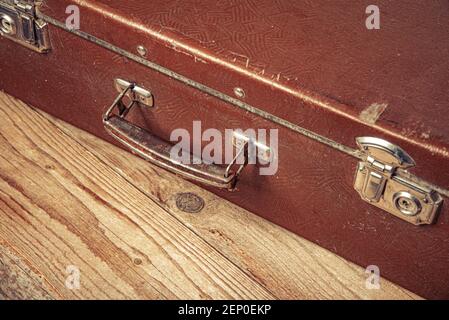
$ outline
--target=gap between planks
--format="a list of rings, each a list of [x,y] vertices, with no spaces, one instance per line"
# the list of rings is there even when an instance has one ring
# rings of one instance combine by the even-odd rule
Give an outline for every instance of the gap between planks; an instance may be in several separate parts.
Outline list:
[[[381,290],[369,290],[365,288],[366,275],[363,269],[224,200],[194,185],[143,161],[111,145],[42,112],[32,109],[15,99],[0,93],[0,112],[11,115],[8,126],[2,124],[0,140],[10,130],[20,131],[20,137],[34,142],[28,144],[29,150],[14,146],[22,143],[11,138],[11,150],[18,154],[25,153],[30,159],[39,160],[42,155],[33,157],[34,150],[44,154],[42,162],[52,161],[52,165],[43,165],[42,180],[48,176],[56,177],[61,188],[65,182],[70,195],[82,198],[86,217],[92,215],[101,217],[99,225],[111,232],[105,237],[113,238],[112,243],[127,247],[121,261],[129,260],[128,265],[133,275],[115,286],[131,287],[129,298],[270,298],[293,299],[409,299],[417,296],[383,279],[381,283]],[[157,231],[165,228],[159,221],[168,222],[181,232],[185,241],[190,242],[188,249],[176,244],[187,250],[182,260],[179,256],[175,268],[169,258],[165,263],[175,276],[173,282],[157,268],[153,270],[148,266],[160,260],[147,258],[166,244],[164,239],[156,240]],[[112,210],[112,215],[125,215],[132,223],[134,229],[140,229],[142,224],[152,231],[154,246],[150,249],[135,255],[135,247],[142,251],[145,242],[153,242],[147,237],[138,237],[132,241],[121,233],[128,234],[128,225],[118,229],[105,221]],[[174,197],[176,193],[183,191],[195,192],[205,200],[206,206],[201,213],[192,215],[181,212],[176,208]],[[144,208],[141,217],[135,215],[134,210],[141,212],[140,208],[127,203],[136,201],[122,196],[119,200],[111,197],[109,184],[122,184],[140,199],[138,204],[144,207],[152,206],[158,208],[157,219],[147,217]],[[64,269],[56,271],[50,267],[39,266],[48,274],[49,281],[62,297],[72,297],[74,292],[67,292],[63,285]],[[90,286],[91,294],[74,294],[77,298],[122,297],[117,292],[111,295],[114,286],[107,286],[100,291],[92,282]],[[81,238],[80,230],[66,234],[60,231],[60,238],[68,237],[79,246],[91,240],[87,238]],[[103,269],[120,280],[122,268],[109,269],[113,256],[105,256]],[[153,289],[150,294],[137,291],[140,281],[152,283]],[[80,169],[69,157],[76,155],[83,156],[85,167]],[[166,250],[165,254],[171,257],[181,254],[175,250]],[[192,267],[196,270],[185,277],[184,270]],[[4,184],[0,184],[0,208],[2,208],[2,195]],[[65,165],[78,173],[71,175],[64,169]],[[72,219],[58,228],[78,223]],[[103,185],[99,187],[95,184],[96,179],[103,179]],[[98,246],[104,241],[114,248],[106,238],[96,242]],[[22,246],[22,254],[34,256]],[[95,267],[86,266],[91,274],[95,274]],[[87,232],[95,232],[82,225],[78,227]],[[96,259],[91,256],[87,250],[85,259]],[[77,181],[78,175],[85,176],[84,181]],[[221,272],[227,274],[224,278],[216,275]],[[10,174],[5,179],[14,179],[14,174]],[[88,201],[101,202],[93,206]],[[198,249],[202,256],[193,254]],[[210,280],[209,272],[216,273]],[[91,166],[102,168],[92,171]],[[189,261],[192,254],[196,261]],[[4,224],[0,218],[0,229]],[[142,262],[136,267],[135,261]]]

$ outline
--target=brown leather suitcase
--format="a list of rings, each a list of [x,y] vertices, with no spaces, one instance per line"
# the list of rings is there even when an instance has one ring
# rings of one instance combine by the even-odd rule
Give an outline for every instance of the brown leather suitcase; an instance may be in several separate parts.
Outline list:
[[[320,245],[362,266],[376,265],[384,276],[426,298],[449,298],[449,215],[444,201],[449,195],[449,3],[444,0],[416,1],[377,1],[376,7],[363,0],[344,1],[236,0],[221,1],[69,0],[0,0],[0,88],[43,110],[204,186],[235,203]],[[194,121],[201,121],[202,130],[213,127],[223,133],[228,128],[277,130],[277,144],[272,146],[251,136],[222,135],[223,145],[228,145],[243,161],[230,158],[222,164],[207,162],[186,165],[169,157],[171,134],[182,127],[193,134]],[[261,175],[261,169],[275,163],[278,167],[273,175]],[[249,149],[257,146],[256,161],[250,161]]]

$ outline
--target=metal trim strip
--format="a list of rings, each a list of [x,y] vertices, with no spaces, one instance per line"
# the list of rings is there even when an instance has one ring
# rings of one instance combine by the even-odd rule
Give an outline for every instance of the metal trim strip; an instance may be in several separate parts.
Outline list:
[[[306,137],[344,153],[359,160],[363,160],[363,154],[361,151],[342,144],[309,130],[248,104],[207,86],[155,63],[147,60],[85,32],[80,30],[71,30],[67,28],[65,24],[57,20],[42,13],[37,10],[37,17],[54,26],[76,35],[84,39],[94,43],[106,49],[116,53],[183,83],[187,85],[235,106],[241,109],[298,133]],[[398,169],[402,175],[406,176],[410,180],[414,182],[425,186],[436,191],[442,195],[449,197],[449,190],[440,187],[411,174],[404,169]]]

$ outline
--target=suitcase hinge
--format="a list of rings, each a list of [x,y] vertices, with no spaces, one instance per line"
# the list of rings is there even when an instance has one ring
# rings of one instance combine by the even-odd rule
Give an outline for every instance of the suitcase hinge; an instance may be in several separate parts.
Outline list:
[[[415,162],[406,152],[399,147],[384,140],[378,138],[368,137],[359,137],[356,141],[362,152],[362,159],[358,164],[355,177],[354,187],[364,200],[394,215],[415,225],[430,224],[434,222],[443,201],[440,195],[423,184],[419,184],[403,176],[400,169],[406,169],[414,166]]]
[[[0,2],[0,35],[16,42],[28,48],[41,53],[47,53],[50,49],[50,44],[48,32],[48,26],[46,22],[36,17],[36,5],[32,2],[21,0],[4,0]]]

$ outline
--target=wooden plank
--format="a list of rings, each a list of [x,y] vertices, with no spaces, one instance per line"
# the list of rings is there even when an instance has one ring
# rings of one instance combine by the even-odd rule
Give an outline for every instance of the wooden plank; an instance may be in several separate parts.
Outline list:
[[[364,269],[354,265],[317,246],[238,207],[184,180],[180,179],[82,131],[41,112],[36,112],[4,94],[0,99],[0,112],[7,114],[16,125],[15,130],[20,132],[19,138],[34,141],[31,145],[34,153],[43,153],[34,157],[38,162],[44,153],[47,158],[38,167],[45,168],[42,179],[48,174],[60,184],[51,188],[70,190],[70,196],[78,200],[69,203],[74,207],[64,212],[64,220],[50,216],[50,220],[62,228],[75,222],[67,217],[71,213],[86,210],[102,223],[83,228],[89,235],[80,241],[84,244],[91,242],[90,237],[95,233],[92,229],[104,228],[103,224],[110,228],[114,228],[105,216],[109,213],[110,219],[123,220],[115,212],[111,212],[110,207],[131,207],[137,200],[120,198],[123,202],[132,201],[127,205],[120,204],[109,192],[121,188],[120,184],[132,185],[136,189],[140,190],[142,199],[147,196],[146,202],[138,201],[142,212],[149,206],[159,205],[158,210],[167,216],[163,220],[188,229],[193,237],[200,238],[216,253],[230,260],[235,272],[242,272],[253,281],[260,284],[259,291],[265,289],[264,295],[271,293],[274,297],[288,299],[304,298],[375,299],[404,299],[420,298],[382,278],[380,290],[369,290],[365,288],[366,275]],[[176,207],[175,199],[180,192],[191,192],[203,198],[206,205],[200,213],[190,214],[183,212]],[[159,219],[143,219],[138,212],[135,221],[156,233],[165,225],[159,223]],[[115,235],[108,250],[121,241],[133,241],[122,235],[130,234],[128,225],[122,225],[120,236]],[[50,266],[38,266],[51,278],[56,278],[58,283],[62,282],[60,272],[49,272]],[[118,263],[111,258],[102,255],[103,269]],[[185,292],[191,288],[180,278],[172,280]],[[69,230],[59,232],[62,240],[80,234]],[[211,286],[210,282],[197,282],[198,291],[208,290],[202,286]],[[150,247],[159,260],[159,242]],[[191,259],[185,258],[180,268],[190,268]],[[163,244],[167,254],[175,254],[170,246]],[[98,197],[105,202],[95,207],[91,202],[96,202]],[[11,137],[10,149],[25,142],[13,142]],[[103,296],[93,290],[92,298]],[[5,130],[2,119],[1,140]],[[56,253],[52,257],[61,259],[61,253]],[[64,289],[61,297],[70,296]],[[26,146],[22,146],[20,154],[25,153]],[[82,249],[86,256],[91,249]],[[136,256],[135,250],[126,259]],[[119,186],[104,186],[108,182]],[[112,175],[105,183],[104,176]],[[65,195],[67,191],[53,191]],[[138,256],[136,262],[145,261]],[[105,288],[105,292],[111,292],[112,288]],[[34,259],[31,264],[35,265],[39,262]],[[35,197],[39,198],[39,193],[36,189]],[[149,284],[155,281],[150,279],[146,278]],[[90,161],[94,170],[88,168]],[[79,218],[89,216],[83,213]],[[219,287],[226,286],[219,281]],[[0,229],[3,220],[0,216]],[[24,251],[30,250],[21,245]],[[0,184],[0,196],[3,189]],[[106,213],[97,213],[98,209]],[[87,272],[92,274],[95,268]],[[243,282],[240,286],[249,286]],[[194,273],[203,272],[197,269]],[[187,296],[179,294],[175,297]],[[149,275],[155,277],[154,272]]]
[[[365,269],[348,262],[330,252],[236,206],[199,187],[127,153],[119,148],[113,146],[66,123],[38,111],[69,135],[75,137],[79,142],[149,197],[158,202],[166,210],[213,246],[242,269],[247,271],[253,278],[260,282],[277,297],[283,299],[311,298],[382,299],[396,299],[419,298],[412,293],[399,287],[384,279],[381,282],[381,290],[368,290],[365,285],[367,277]],[[206,204],[200,214],[188,214],[178,209],[175,202],[176,197],[179,192],[191,192],[203,198]]]
[[[52,297],[47,290],[41,275],[37,274],[27,266],[17,254],[6,247],[4,243],[0,243],[0,299],[17,300],[31,299],[46,300],[52,299]]]
[[[0,102],[0,238],[25,258],[24,262],[44,276],[52,295],[58,298],[146,298],[150,299],[171,298],[227,298],[269,299],[274,297],[268,290],[231,262],[189,228],[168,213],[82,145],[56,127],[45,117],[13,99],[1,94]],[[80,273],[80,289],[65,286],[69,275],[67,267],[76,267]]]

